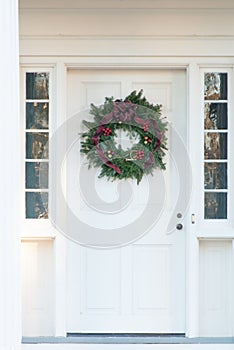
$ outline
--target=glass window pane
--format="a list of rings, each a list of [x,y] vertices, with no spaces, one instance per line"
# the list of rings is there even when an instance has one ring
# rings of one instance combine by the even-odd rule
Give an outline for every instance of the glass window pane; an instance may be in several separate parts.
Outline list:
[[[204,158],[207,159],[227,159],[227,133],[215,133],[209,132],[204,134]]]
[[[205,219],[227,219],[227,193],[217,193],[211,192],[209,193],[205,193]]]
[[[34,73],[26,73],[26,99],[49,99],[49,73],[36,73],[32,72]]]
[[[26,218],[29,219],[48,219],[48,193],[42,192],[26,192]]]
[[[227,163],[215,163],[211,162],[213,163],[205,163],[204,166],[204,185],[205,189],[227,189]]]
[[[31,103],[26,103],[26,129],[48,129],[49,117],[49,104],[47,103],[41,103],[35,102],[33,103],[29,102]]]
[[[48,133],[35,133],[27,132],[26,135],[26,158],[29,159],[48,159],[48,155],[49,143],[48,144],[49,137]]]
[[[205,73],[204,76],[204,96],[205,100],[226,100],[227,98],[227,73],[219,73],[213,72],[215,73]]]
[[[29,189],[39,189],[39,188],[43,189],[47,189],[48,187],[48,176],[49,164],[46,162],[26,162],[26,188]]]
[[[228,125],[227,124],[227,103],[205,103],[204,114],[204,128],[207,129],[227,129]]]

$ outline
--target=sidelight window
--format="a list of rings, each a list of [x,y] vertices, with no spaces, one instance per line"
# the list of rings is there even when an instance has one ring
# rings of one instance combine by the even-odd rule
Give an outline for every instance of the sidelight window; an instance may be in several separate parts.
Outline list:
[[[25,113],[25,182],[25,219],[48,219],[48,204],[49,196],[48,192],[49,188],[49,131],[50,109],[50,93],[49,89],[50,81],[50,72],[26,72],[25,81]]]
[[[204,75],[204,219],[227,219],[228,215],[227,207],[228,207],[228,163],[228,117],[229,104],[228,99],[228,73],[210,72],[206,72]]]

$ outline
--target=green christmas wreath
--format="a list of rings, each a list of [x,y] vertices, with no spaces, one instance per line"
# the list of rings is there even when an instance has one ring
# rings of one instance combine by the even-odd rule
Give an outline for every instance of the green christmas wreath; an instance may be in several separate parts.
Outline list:
[[[103,105],[99,106],[91,105],[90,113],[94,118],[93,122],[83,120],[83,124],[89,129],[86,132],[82,133],[81,152],[86,155],[89,167],[100,168],[100,172],[99,177],[106,177],[113,180],[118,179],[136,179],[138,185],[144,174],[152,174],[155,168],[165,169],[165,164],[163,160],[166,148],[166,138],[167,122],[161,116],[161,105],[154,105],[149,103],[143,95],[143,91],[141,89],[138,93],[134,91],[123,100],[116,100],[106,97]],[[127,133],[129,138],[136,141],[131,148],[123,149],[121,145],[116,142],[117,133],[122,130]]]

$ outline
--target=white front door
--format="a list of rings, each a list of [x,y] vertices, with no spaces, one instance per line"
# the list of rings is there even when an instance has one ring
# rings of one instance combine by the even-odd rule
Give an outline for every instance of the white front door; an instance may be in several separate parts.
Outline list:
[[[176,147],[176,141],[172,133],[168,133],[168,144],[167,169],[164,174],[166,199],[161,212],[153,227],[140,239],[124,247],[119,247],[112,249],[97,249],[85,247],[71,241],[67,245],[67,333],[76,333],[185,333],[185,242],[186,228],[175,230],[167,234],[167,227],[172,215],[177,215],[174,211],[175,204],[179,194],[179,183],[177,166],[170,153],[170,147]],[[124,98],[133,90],[143,89],[145,95],[150,102],[162,104],[164,114],[186,144],[186,70],[77,70],[68,70],[67,90],[68,94],[68,118],[76,113],[81,122],[83,114],[78,112],[88,108],[90,103],[99,104],[103,103],[105,97]],[[94,211],[79,198],[79,194],[71,183],[67,185],[67,195],[73,197],[74,193],[76,200],[71,201],[71,208],[92,226],[95,232],[95,227],[121,227],[137,219],[147,203],[148,181],[145,177],[138,187],[134,181],[129,182],[132,189],[132,198],[126,209],[126,215],[117,211],[113,214]],[[99,196],[108,203],[115,201],[117,194],[116,182],[110,182],[103,179],[96,179],[95,184]],[[182,218],[178,218],[178,223],[184,219],[184,212]],[[184,155],[180,154],[182,163]],[[121,198],[121,182],[119,194]],[[158,176],[156,171],[154,177]]]

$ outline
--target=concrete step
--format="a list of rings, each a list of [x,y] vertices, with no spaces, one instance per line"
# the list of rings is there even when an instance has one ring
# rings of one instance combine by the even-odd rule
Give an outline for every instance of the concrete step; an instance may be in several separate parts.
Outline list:
[[[81,344],[63,343],[57,344],[22,344],[21,350],[234,350],[234,344]]]
[[[97,335],[88,335],[82,334],[78,336],[62,337],[23,337],[22,342],[22,350],[160,350],[234,350],[234,338],[187,338],[183,336],[157,336],[149,335],[141,336],[137,335],[133,336],[123,335],[118,336],[114,335],[99,336]]]

